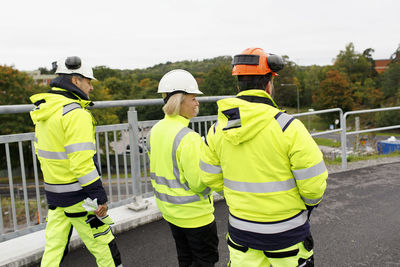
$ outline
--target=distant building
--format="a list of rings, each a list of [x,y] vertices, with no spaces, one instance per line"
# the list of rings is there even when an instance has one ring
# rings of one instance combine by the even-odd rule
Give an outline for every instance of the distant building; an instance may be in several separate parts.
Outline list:
[[[375,70],[380,74],[386,70],[387,70],[389,66],[388,66],[390,62],[400,61],[400,44],[399,46],[395,52],[391,55],[390,59],[383,59],[375,60]]]
[[[35,82],[35,83],[40,84],[49,85],[51,80],[57,77],[57,75],[53,74],[41,74],[39,69],[34,71],[26,71],[27,74],[32,77]]]
[[[388,64],[392,62],[392,60],[390,59],[378,59],[380,60],[375,60],[375,70],[380,74],[386,70],[388,69]]]

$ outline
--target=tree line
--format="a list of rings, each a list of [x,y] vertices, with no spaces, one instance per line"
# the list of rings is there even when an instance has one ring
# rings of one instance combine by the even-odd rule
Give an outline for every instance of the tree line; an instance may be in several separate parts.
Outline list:
[[[381,74],[377,74],[372,56],[374,51],[371,47],[361,52],[356,51],[353,43],[349,43],[338,53],[333,64],[324,66],[300,66],[291,61],[288,56],[284,56],[285,67],[274,80],[275,99],[280,107],[289,108],[297,106],[297,93],[302,111],[312,108],[317,110],[340,107],[345,112],[350,110],[367,109],[400,105],[400,47],[393,53],[391,62],[387,70]],[[129,70],[113,69],[106,66],[94,66],[94,75],[98,80],[93,82],[94,90],[90,98],[95,101],[108,100],[141,99],[160,98],[157,92],[158,82],[165,73],[173,69],[181,68],[189,71],[194,75],[199,85],[199,89],[207,96],[224,95],[233,95],[237,93],[236,78],[231,75],[231,56],[222,56],[203,60],[171,62],[162,63],[148,68]],[[36,84],[26,73],[19,71],[13,67],[0,65],[0,105],[25,104],[30,103],[29,97],[36,93],[45,92],[51,89],[46,85]],[[28,114],[16,114],[12,115],[0,115],[1,126],[0,135],[33,131],[33,127]],[[99,110],[94,108],[93,113],[99,125],[127,122],[127,108],[111,108]],[[163,115],[160,106],[137,107],[139,120],[161,119]],[[399,112],[394,112],[387,115],[374,118],[371,123],[378,125],[394,123],[400,119]],[[200,106],[200,115],[209,115],[216,114],[217,108],[216,103],[205,103]],[[43,74],[53,73],[42,66],[39,70]],[[327,120],[334,119],[328,115]]]
[[[344,50],[339,51],[332,65],[320,66],[316,65],[308,66],[299,66],[287,56],[283,56],[285,63],[285,67],[274,80],[275,90],[275,99],[278,105],[283,108],[295,108],[297,104],[297,93],[302,111],[306,111],[310,108],[317,110],[340,107],[345,112],[350,110],[365,109],[393,106],[400,106],[400,46],[393,54],[387,70],[381,74],[376,73],[372,55],[374,51],[371,47],[361,52],[356,51],[353,44],[349,43]],[[94,75],[98,80],[93,82],[94,90],[90,98],[95,101],[109,100],[142,99],[160,98],[157,89],[159,81],[164,74],[173,69],[186,69],[194,75],[199,85],[199,89],[207,96],[226,95],[233,95],[237,93],[236,78],[231,75],[231,56],[221,56],[216,58],[194,61],[190,60],[175,62],[167,62],[147,68],[130,70],[113,69],[106,66],[94,66]],[[36,84],[28,74],[20,71],[11,66],[0,65],[0,105],[30,104],[29,97],[34,94],[47,92],[50,88],[46,85]],[[0,114],[0,135],[30,132],[34,132],[34,127],[28,114]],[[109,108],[107,109],[92,109],[93,114],[99,125],[123,123],[127,121],[127,108]],[[361,118],[364,123],[374,126],[396,125],[400,119],[400,111],[377,113],[373,116],[367,115]],[[147,120],[160,119],[164,116],[160,106],[137,107],[139,120]],[[217,105],[213,103],[201,103],[199,115],[214,115],[217,111]],[[6,169],[5,152],[5,146],[1,145],[0,150],[0,170]],[[18,143],[11,143],[10,148],[12,158],[18,158]],[[321,115],[326,125],[333,124],[334,119],[333,115]],[[30,150],[25,148],[31,144],[24,142],[24,159],[31,159]],[[41,74],[52,74],[53,70],[40,67]],[[17,166],[19,160],[12,160],[13,167]]]

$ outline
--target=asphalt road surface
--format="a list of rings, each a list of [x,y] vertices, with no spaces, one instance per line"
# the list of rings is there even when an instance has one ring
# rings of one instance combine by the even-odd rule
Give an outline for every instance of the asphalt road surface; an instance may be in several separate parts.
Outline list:
[[[311,228],[315,243],[315,266],[400,266],[400,163],[392,163],[332,174],[328,179],[328,187],[323,202],[313,213],[311,217]],[[124,266],[150,266],[177,266],[175,246],[167,222],[160,220],[118,235],[117,242],[121,252]],[[229,257],[225,239],[227,228],[227,208],[223,200],[215,204],[216,209],[215,213],[220,241],[219,247],[220,259],[217,266],[226,266]],[[61,265],[73,267],[83,266],[87,267],[96,266],[94,259],[83,246],[69,253]]]

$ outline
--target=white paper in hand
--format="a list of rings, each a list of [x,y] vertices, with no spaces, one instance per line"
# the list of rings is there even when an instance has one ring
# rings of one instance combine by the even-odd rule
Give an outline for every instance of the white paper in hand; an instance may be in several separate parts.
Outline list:
[[[83,201],[85,202],[81,205],[86,209],[84,210],[91,212],[89,211],[93,211],[97,210],[98,206],[97,202],[97,198],[96,198],[93,200],[89,198],[87,198]]]
[[[87,198],[83,201],[85,202],[81,205],[85,208],[86,211],[91,212],[97,210],[98,207],[97,198],[93,199]],[[105,223],[109,225],[110,225],[114,224],[113,220],[107,215],[103,216],[105,217],[100,217],[96,215],[96,217]]]

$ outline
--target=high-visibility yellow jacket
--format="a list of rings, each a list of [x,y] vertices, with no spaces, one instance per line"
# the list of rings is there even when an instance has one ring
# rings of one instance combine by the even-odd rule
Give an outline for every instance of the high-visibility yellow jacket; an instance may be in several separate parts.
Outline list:
[[[326,187],[326,181],[328,174],[324,163],[322,154],[313,139],[300,121],[278,109],[272,99],[264,90],[247,90],[239,93],[235,98],[222,99],[218,101],[218,120],[209,130],[201,157],[202,181],[214,191],[223,191],[230,211],[229,223],[231,228],[263,235],[277,235],[304,225],[303,233],[307,235],[308,230],[306,206],[315,206],[321,201]],[[293,243],[297,239],[302,237],[296,237],[288,243]]]
[[[37,106],[30,113],[32,119],[35,125],[35,150],[40,163],[44,179],[46,196],[49,205],[64,207],[70,206],[83,200],[88,197],[92,199],[97,198],[98,204],[104,204],[108,200],[100,178],[100,171],[96,167],[95,156],[96,150],[94,128],[95,122],[90,112],[85,108],[92,102],[80,98],[76,95],[64,89],[53,87],[51,93],[44,93],[33,95],[30,100]]]
[[[199,160],[201,147],[203,142],[199,134],[188,128],[189,120],[179,115],[173,116],[166,115],[164,119],[160,120],[151,130],[149,147],[150,169],[151,181],[155,191],[156,203],[164,218],[169,222],[180,227],[189,228],[201,227],[210,223],[214,220],[213,210],[214,210],[212,198],[210,195],[210,189],[205,186],[200,180],[200,175]]]

